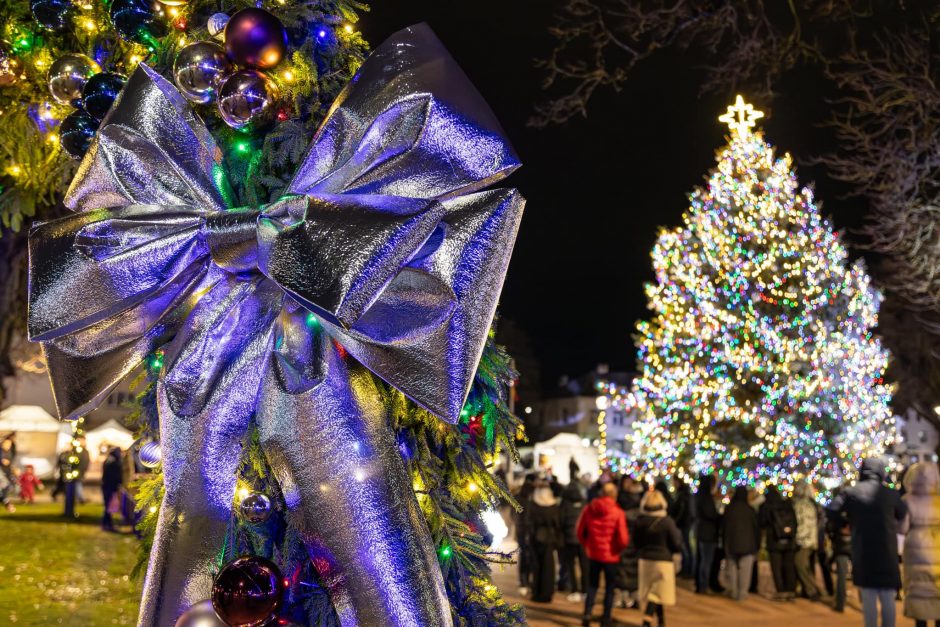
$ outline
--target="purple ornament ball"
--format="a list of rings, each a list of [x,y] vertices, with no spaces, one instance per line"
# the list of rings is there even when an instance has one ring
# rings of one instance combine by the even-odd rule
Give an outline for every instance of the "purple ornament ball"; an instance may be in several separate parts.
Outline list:
[[[275,66],[283,59],[287,49],[287,33],[279,19],[265,10],[257,8],[245,8],[232,15],[224,28],[224,37],[226,52],[238,65],[267,69]]]

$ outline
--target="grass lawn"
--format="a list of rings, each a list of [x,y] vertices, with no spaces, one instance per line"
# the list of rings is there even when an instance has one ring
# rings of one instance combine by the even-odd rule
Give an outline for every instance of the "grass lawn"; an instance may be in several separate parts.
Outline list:
[[[100,528],[102,504],[79,505],[80,518],[73,522],[65,522],[61,515],[63,504],[38,503],[33,505],[18,505],[15,514],[0,510],[0,624],[42,626],[59,624],[74,626],[135,625],[141,585],[128,577],[136,558],[137,541],[132,535],[103,532]]]

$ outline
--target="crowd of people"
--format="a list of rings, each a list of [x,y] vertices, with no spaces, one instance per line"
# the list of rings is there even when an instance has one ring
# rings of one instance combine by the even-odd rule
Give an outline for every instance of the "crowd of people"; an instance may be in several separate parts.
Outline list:
[[[602,624],[611,625],[614,606],[640,610],[644,627],[665,625],[667,608],[676,604],[677,579],[685,578],[696,594],[724,594],[737,602],[758,591],[760,557],[767,556],[773,585],[772,600],[789,603],[799,597],[830,605],[835,612],[845,611],[849,580],[857,590],[866,627],[894,627],[897,599],[903,598],[904,615],[914,619],[916,627],[940,626],[940,471],[935,463],[919,461],[905,471],[901,489],[890,488],[884,460],[873,458],[862,461],[857,481],[835,490],[824,507],[810,482],[798,482],[788,491],[771,484],[761,491],[743,486],[721,486],[715,475],[699,476],[695,492],[682,481],[657,481],[654,485],[627,475],[618,477],[606,470],[592,483],[571,463],[572,482],[562,487],[550,472],[528,474],[515,496],[524,509],[516,520],[521,592],[535,602],[550,603],[556,592],[568,593],[568,601],[584,602],[583,622],[591,622],[602,580],[604,585]]]
[[[104,511],[102,517],[102,528],[108,531],[115,531],[114,514],[120,514],[125,524],[134,528],[137,517],[133,497],[133,480],[142,471],[132,450],[123,451],[118,447],[109,447],[102,463],[101,488]],[[18,464],[15,432],[0,439],[0,501],[9,513],[16,510],[15,501],[27,506],[34,503],[37,491],[44,488],[32,464]],[[55,484],[50,494],[53,502],[61,495],[66,495],[67,486],[71,485],[75,502],[80,503],[86,502],[84,491],[86,475],[90,465],[90,459],[85,438],[79,436],[77,450],[65,450],[60,453],[55,474]],[[71,457],[77,458],[77,462],[73,464]],[[69,472],[74,472],[74,476],[69,479]]]

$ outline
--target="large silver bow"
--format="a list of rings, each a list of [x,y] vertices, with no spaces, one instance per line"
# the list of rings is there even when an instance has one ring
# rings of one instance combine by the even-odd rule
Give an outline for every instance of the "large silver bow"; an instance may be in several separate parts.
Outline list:
[[[427,26],[416,26],[397,33],[376,50],[336,101],[282,200],[259,208],[232,208],[220,152],[207,130],[175,88],[146,66],[138,67],[103,124],[65,199],[76,215],[35,225],[30,235],[29,336],[43,344],[60,416],[72,419],[91,410],[152,351],[164,346],[165,358],[157,388],[166,491],[145,587],[140,624],[169,626],[188,606],[209,596],[212,564],[230,519],[241,442],[252,420],[258,424],[263,446],[284,493],[292,523],[301,531],[344,625],[450,625],[450,613],[434,549],[388,423],[384,395],[373,373],[443,419],[456,421],[465,399],[493,317],[524,203],[514,189],[479,191],[519,167],[518,161],[489,108]]]

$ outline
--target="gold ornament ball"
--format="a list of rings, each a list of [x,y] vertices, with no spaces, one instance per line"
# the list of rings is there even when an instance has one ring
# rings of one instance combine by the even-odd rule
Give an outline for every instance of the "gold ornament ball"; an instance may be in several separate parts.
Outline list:
[[[22,66],[18,59],[7,56],[0,51],[0,87],[11,85],[15,83],[19,80],[22,70]]]

